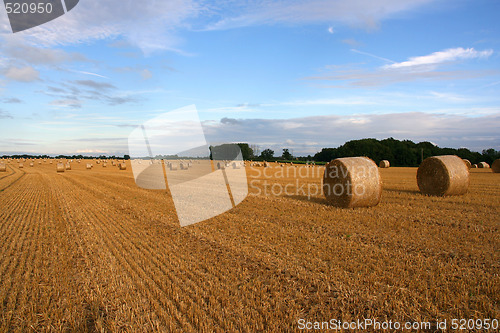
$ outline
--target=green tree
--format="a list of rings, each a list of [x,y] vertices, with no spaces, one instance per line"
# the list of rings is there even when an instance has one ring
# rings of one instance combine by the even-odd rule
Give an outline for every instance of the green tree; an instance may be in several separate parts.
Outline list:
[[[293,158],[292,154],[288,151],[290,150],[286,148],[284,149],[283,150],[282,158],[285,160],[292,160]]]
[[[264,160],[272,160],[274,157],[274,151],[270,149],[266,149],[262,151],[260,157]]]
[[[250,147],[248,143],[238,143],[237,145],[240,147],[243,159],[244,160],[249,160],[253,158],[254,156],[254,152],[252,148]]]

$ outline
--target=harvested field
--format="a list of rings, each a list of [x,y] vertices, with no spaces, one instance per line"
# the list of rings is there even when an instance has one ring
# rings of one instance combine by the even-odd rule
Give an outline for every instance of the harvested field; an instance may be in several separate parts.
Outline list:
[[[87,172],[85,163],[72,165],[72,172],[56,173],[50,163],[20,170],[18,163],[10,163],[0,177],[0,331],[60,331],[277,332],[297,331],[299,319],[327,321],[333,318],[348,321],[366,318],[397,321],[431,321],[458,318],[500,318],[500,175],[487,169],[470,169],[470,190],[464,196],[430,197],[420,194],[416,181],[417,168],[380,168],[384,190],[378,207],[345,209],[328,206],[322,192],[306,193],[307,189],[320,189],[324,168],[280,166],[247,168],[251,194],[236,208],[209,220],[183,228],[179,227],[172,200],[167,191],[139,189],[135,184],[132,169],[127,161],[127,169],[100,168]]]

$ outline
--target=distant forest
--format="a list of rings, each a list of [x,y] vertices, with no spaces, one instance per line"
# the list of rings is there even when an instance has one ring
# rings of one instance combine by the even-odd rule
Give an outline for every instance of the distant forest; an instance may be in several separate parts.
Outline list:
[[[389,160],[391,166],[405,166],[412,167],[417,166],[421,163],[422,159],[432,156],[441,155],[456,155],[462,158],[467,159],[473,164],[481,162],[486,162],[491,165],[493,161],[500,158],[500,152],[492,148],[484,150],[480,153],[471,151],[465,148],[453,149],[455,148],[441,148],[429,142],[425,142],[415,143],[409,140],[402,141],[392,138],[381,140],[369,138],[368,139],[352,140],[336,148],[324,148],[313,156],[292,156],[288,148],[284,148],[281,156],[276,157],[274,151],[270,149],[264,149],[257,157],[254,153],[254,149],[247,143],[238,143],[241,149],[243,159],[248,160],[285,161],[295,161],[299,162],[312,161],[321,163],[328,162],[334,159],[343,157],[366,156],[374,160],[377,164],[382,160]],[[82,159],[90,159],[94,158],[107,159],[131,159],[127,154],[122,157],[101,155],[96,157],[79,155],[59,155],[55,158]],[[22,155],[4,155],[3,158],[51,158],[47,155],[41,155],[37,156],[24,154]],[[211,146],[210,150],[217,148]],[[180,157],[174,156],[174,158],[182,158]]]
[[[462,158],[467,159],[473,164],[484,161],[491,165],[494,160],[500,158],[500,152],[492,148],[478,152],[473,152],[465,148],[453,149],[455,148],[441,148],[429,142],[425,142],[415,143],[409,140],[400,141],[392,138],[382,140],[372,139],[365,139],[349,141],[337,148],[323,148],[321,151],[314,155],[313,160],[323,162],[328,162],[333,159],[342,157],[359,156],[365,156],[369,157],[378,163],[382,160],[389,160],[392,166],[417,166],[421,163],[423,154],[423,159],[431,156],[442,155],[456,155]]]

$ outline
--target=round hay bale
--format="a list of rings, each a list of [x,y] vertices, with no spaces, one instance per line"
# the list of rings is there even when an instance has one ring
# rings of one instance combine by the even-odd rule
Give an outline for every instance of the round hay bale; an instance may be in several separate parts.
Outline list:
[[[19,165],[19,168],[24,168],[24,166],[21,162]]]
[[[500,173],[500,159],[497,159],[492,163],[491,168],[494,173]]]
[[[102,166],[103,168],[107,167],[107,163],[103,163]]]
[[[65,171],[65,167],[63,163],[58,163],[56,167],[56,169],[58,173],[63,172]]]
[[[469,185],[469,170],[466,164],[460,157],[453,155],[445,155],[441,156],[436,156],[427,158],[422,162],[417,171],[417,183],[421,193],[428,195],[442,196],[459,195],[466,193]]]
[[[119,166],[119,170],[126,170],[126,168],[127,168],[125,163],[120,163]]]
[[[478,168],[478,165],[477,164],[473,164],[471,168]]]
[[[382,168],[389,168],[390,166],[390,162],[387,160],[382,160],[381,162],[380,160],[379,167]]]
[[[0,163],[0,172],[6,172],[6,166],[3,162],[1,165]]]
[[[478,168],[490,168],[490,165],[488,163],[484,162],[480,162],[479,164],[478,162]]]
[[[469,170],[471,167],[472,169],[472,165],[471,162],[467,159],[463,159],[463,160],[467,166]]]
[[[70,163],[66,163],[65,167],[67,171],[68,170],[71,170],[71,164]]]
[[[92,168],[92,165],[88,163],[86,165],[86,169],[89,170]]]
[[[363,207],[368,207],[377,205],[380,201],[382,192],[382,180],[378,168],[374,161],[367,157],[351,157],[347,158],[340,158],[333,160],[326,165],[323,178],[323,191],[328,202],[334,206],[346,208]]]
[[[30,167],[34,167],[34,163],[32,162],[28,165],[30,165]]]

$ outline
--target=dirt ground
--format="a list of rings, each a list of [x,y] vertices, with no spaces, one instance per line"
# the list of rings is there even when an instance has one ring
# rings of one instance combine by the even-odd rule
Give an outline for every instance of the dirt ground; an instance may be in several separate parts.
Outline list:
[[[471,183],[467,195],[452,197],[430,197],[421,195],[416,184],[416,168],[398,168],[380,169],[384,189],[380,205],[369,208],[343,209],[329,206],[320,191],[322,168],[289,167],[247,168],[250,194],[239,206],[212,219],[183,228],[179,226],[172,199],[166,190],[146,190],[136,187],[130,165],[124,172],[108,163],[106,168],[94,162],[93,170],[85,170],[86,162],[72,164],[72,170],[57,174],[56,163],[36,162],[32,168],[27,161],[21,170],[17,162],[7,163],[7,172],[0,173],[0,332],[59,331],[279,332],[298,331],[300,319],[310,322],[335,320],[348,321],[369,318],[380,321],[429,322],[457,319],[500,319],[500,176],[487,169],[471,169]]]

